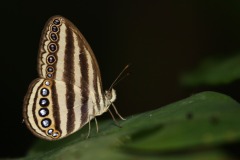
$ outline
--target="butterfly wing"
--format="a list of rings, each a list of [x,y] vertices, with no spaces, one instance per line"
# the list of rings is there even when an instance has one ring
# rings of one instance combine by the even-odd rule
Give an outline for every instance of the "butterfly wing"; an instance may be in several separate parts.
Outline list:
[[[77,86],[81,87],[81,83],[80,80],[88,78],[88,74],[87,71],[93,71],[94,77],[97,77],[101,83],[100,71],[95,57],[91,48],[87,42],[84,37],[76,27],[70,21],[63,17],[59,16],[54,16],[49,19],[44,28],[41,39],[39,48],[38,69],[39,76],[45,78],[50,78],[62,81],[73,84]]]
[[[62,138],[77,131],[89,121],[89,117],[92,118],[96,115],[100,115],[105,110],[106,102],[102,89],[100,71],[95,57],[88,43],[80,32],[70,21],[63,17],[59,16],[54,16],[48,20],[43,30],[40,42],[38,61],[38,71],[40,78],[34,80],[30,86],[24,101],[24,112],[23,110],[24,119],[29,129],[36,135],[44,139],[53,140]]]

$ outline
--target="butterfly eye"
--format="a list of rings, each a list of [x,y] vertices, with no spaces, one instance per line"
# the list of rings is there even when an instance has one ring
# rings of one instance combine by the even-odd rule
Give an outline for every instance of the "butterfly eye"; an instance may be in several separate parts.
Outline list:
[[[106,92],[105,90],[105,95],[107,98],[107,99],[111,100],[112,96],[111,92],[107,90]]]

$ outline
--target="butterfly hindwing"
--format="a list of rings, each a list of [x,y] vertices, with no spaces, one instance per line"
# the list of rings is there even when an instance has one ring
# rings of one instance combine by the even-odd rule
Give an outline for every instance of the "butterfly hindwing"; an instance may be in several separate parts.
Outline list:
[[[79,89],[77,86],[73,86],[73,91],[68,93],[67,92],[67,86],[68,84],[62,81],[53,81],[40,78],[34,80],[30,86],[25,101],[24,118],[25,116],[27,126],[33,130],[33,133],[41,138],[50,139],[62,138],[78,130],[88,122],[88,115],[94,114],[90,108],[94,108],[93,103],[89,103],[87,97],[83,101]],[[53,134],[49,134],[48,137],[44,136],[50,132],[51,130]]]

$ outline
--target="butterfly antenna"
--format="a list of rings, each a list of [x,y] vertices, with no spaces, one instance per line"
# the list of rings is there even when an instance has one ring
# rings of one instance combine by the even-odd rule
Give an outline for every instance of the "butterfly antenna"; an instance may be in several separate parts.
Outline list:
[[[112,90],[113,87],[123,79],[130,74],[128,72],[125,76],[121,77],[125,71],[129,68],[130,65],[129,64],[124,67],[124,68],[113,82],[109,89],[109,91]]]
[[[120,78],[116,81],[115,82],[113,86],[112,84],[112,88],[109,89],[111,89],[115,86],[121,81],[125,78],[130,75],[130,73],[126,73],[125,75]]]

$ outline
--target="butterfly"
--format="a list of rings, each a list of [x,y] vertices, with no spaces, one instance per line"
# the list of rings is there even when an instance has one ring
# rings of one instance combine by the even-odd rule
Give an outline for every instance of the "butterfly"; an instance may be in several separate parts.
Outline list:
[[[90,133],[90,120],[95,119],[98,131],[98,127],[96,117],[101,115],[105,112],[109,111],[115,122],[115,119],[109,108],[112,105],[119,117],[124,120],[120,115],[113,103],[116,99],[116,93],[112,86],[105,93],[102,88],[102,84],[100,72],[98,64],[93,52],[90,46],[84,37],[80,32],[75,25],[65,18],[57,15],[50,18],[46,23],[41,36],[38,57],[38,70],[39,78],[33,80],[29,87],[26,95],[24,99],[23,112],[24,121],[26,125],[34,135],[43,139],[50,140],[57,140],[65,137],[81,129],[85,124],[89,123],[89,128],[88,137]]]

